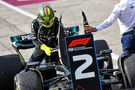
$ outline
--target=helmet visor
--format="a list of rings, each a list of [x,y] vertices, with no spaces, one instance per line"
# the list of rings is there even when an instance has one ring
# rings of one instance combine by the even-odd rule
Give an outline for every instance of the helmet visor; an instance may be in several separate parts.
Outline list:
[[[48,28],[52,26],[54,22],[55,17],[50,20],[46,20],[48,21],[44,20],[44,21],[40,19],[37,21],[40,21],[43,26]]]

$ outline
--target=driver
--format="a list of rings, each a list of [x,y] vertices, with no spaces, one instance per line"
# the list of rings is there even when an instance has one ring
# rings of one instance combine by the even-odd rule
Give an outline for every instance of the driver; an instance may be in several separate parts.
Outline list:
[[[39,61],[43,60],[44,57],[49,57],[51,56],[52,48],[56,48],[58,43],[57,37],[59,26],[60,24],[60,28],[64,30],[64,28],[60,22],[59,22],[57,17],[56,17],[53,9],[48,5],[42,5],[39,9],[39,10],[38,14],[37,19],[33,20],[32,24],[31,28],[32,26],[32,33],[34,36],[33,42],[36,47],[35,46],[35,50],[31,56],[29,60],[30,62]]]
[[[121,39],[123,51],[123,55],[121,55],[126,57],[129,56],[134,53],[135,53],[135,0],[119,0],[121,1],[117,4],[115,6],[111,14],[107,19],[97,26],[95,27],[89,26],[85,26],[86,33],[87,32],[95,32],[106,28],[113,24],[116,19],[118,19],[118,22],[120,27],[121,37],[122,37]]]

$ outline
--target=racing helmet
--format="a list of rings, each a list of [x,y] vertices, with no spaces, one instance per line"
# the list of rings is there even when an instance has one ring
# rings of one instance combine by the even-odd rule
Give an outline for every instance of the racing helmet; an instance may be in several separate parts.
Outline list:
[[[38,15],[38,19],[37,19],[40,23],[41,21],[41,23],[44,27],[49,28],[53,25],[55,17],[54,10],[48,5],[42,5],[39,9]]]

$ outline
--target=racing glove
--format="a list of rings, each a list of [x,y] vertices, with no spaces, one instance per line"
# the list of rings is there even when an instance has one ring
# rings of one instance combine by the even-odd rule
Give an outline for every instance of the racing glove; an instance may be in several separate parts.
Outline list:
[[[52,48],[49,47],[44,44],[43,43],[40,47],[40,49],[44,51],[45,52],[47,56],[51,56]]]

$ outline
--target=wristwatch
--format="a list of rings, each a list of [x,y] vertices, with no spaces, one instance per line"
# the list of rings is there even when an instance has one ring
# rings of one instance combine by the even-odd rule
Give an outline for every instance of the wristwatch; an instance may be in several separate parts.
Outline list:
[[[94,29],[93,29],[95,33],[97,30],[95,27]]]

